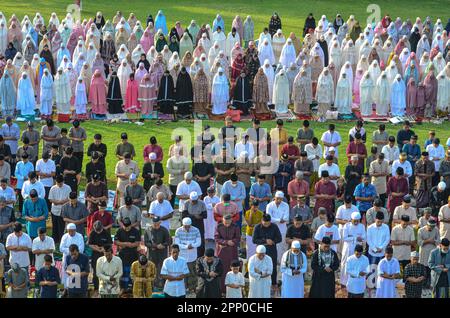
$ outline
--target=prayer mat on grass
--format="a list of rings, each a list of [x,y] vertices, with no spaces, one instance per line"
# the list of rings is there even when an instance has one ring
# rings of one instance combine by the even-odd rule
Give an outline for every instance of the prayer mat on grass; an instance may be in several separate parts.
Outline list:
[[[105,115],[96,114],[92,114],[92,119],[97,120],[103,120],[107,119],[107,116]]]
[[[352,120],[361,119],[361,117],[359,117],[354,113],[350,114],[339,114],[338,116],[338,120],[348,121]],[[359,113],[358,113],[359,115],[361,114]]]
[[[158,119],[163,120],[173,120],[173,114],[168,114],[158,113]]]
[[[210,121],[211,120],[218,121],[222,121],[224,120],[226,115],[224,114],[219,115],[215,115],[211,113],[209,116]]]
[[[71,119],[71,114],[58,114],[57,117],[57,121],[61,123],[69,123]]]
[[[253,119],[257,119],[261,121],[265,121],[270,120],[273,118],[273,114],[271,113],[257,113],[253,110],[251,110],[251,115]]]
[[[388,115],[384,116],[380,116],[376,114],[376,111],[373,111],[372,115],[368,116],[362,116],[362,118],[364,121],[371,122],[388,122],[390,117]]]
[[[315,118],[311,115],[299,114],[296,114],[296,118],[299,120],[312,120]]]
[[[203,120],[207,120],[209,119],[208,114],[206,114],[194,113],[194,119]]]
[[[294,120],[296,117],[292,110],[288,110],[288,112],[284,113],[279,113],[275,112],[275,115],[276,119],[290,120]]]

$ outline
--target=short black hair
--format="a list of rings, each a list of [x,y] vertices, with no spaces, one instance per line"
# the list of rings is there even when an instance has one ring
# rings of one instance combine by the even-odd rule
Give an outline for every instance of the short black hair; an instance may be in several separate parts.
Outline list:
[[[53,261],[53,257],[51,255],[47,254],[45,255],[44,256],[44,262],[48,262],[52,263]]]
[[[179,252],[180,248],[178,244],[173,244],[171,247],[172,251],[173,249],[177,249]]]
[[[75,244],[71,244],[69,247],[69,251],[72,252],[76,251],[79,252],[79,247]]]
[[[39,227],[38,230],[38,234],[45,234],[46,232],[46,228],[44,227]]]

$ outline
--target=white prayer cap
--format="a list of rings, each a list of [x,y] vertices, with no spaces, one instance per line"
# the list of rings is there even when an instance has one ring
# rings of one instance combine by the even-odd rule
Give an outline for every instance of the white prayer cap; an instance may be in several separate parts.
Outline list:
[[[152,160],[156,160],[157,156],[154,152],[150,152],[152,153],[149,153],[149,159]]]
[[[137,178],[136,174],[132,173],[129,178],[130,181],[135,181]]]
[[[183,218],[182,223],[184,225],[190,225],[192,224],[192,220],[188,217],[184,217],[186,218]]]
[[[358,160],[358,156],[354,155],[352,156],[351,157],[352,162],[354,160]]]
[[[73,223],[69,223],[66,228],[68,230],[76,230],[76,225]]]
[[[193,200],[197,200],[198,198],[198,193],[196,191],[192,191],[190,194],[190,199]]]
[[[256,249],[256,253],[260,254],[264,254],[266,253],[266,249],[264,245],[258,245]]]
[[[281,191],[277,191],[275,194],[275,198],[284,198],[284,193]]]
[[[219,67],[218,72],[219,73],[223,73],[224,71],[222,67]]]
[[[184,174],[184,179],[191,180],[193,177],[192,172],[189,171]]]
[[[301,247],[301,245],[299,241],[296,240],[292,242],[291,247],[291,248],[300,249]]]
[[[353,212],[351,215],[351,219],[354,220],[360,220],[361,218],[361,214],[358,212]]]
[[[419,258],[419,253],[417,251],[413,251],[412,253],[411,251],[410,257],[413,258]]]
[[[248,156],[248,152],[247,151],[243,151],[240,153],[240,157],[243,158],[249,157]]]
[[[439,190],[444,191],[446,188],[446,183],[444,181],[440,181],[442,182],[439,182],[438,187]]]
[[[335,152],[335,148],[334,147],[330,147],[328,150],[329,152],[333,152],[331,151]]]
[[[295,173],[296,178],[302,178],[304,175],[303,171],[298,170],[297,172],[296,170],[296,175]]]

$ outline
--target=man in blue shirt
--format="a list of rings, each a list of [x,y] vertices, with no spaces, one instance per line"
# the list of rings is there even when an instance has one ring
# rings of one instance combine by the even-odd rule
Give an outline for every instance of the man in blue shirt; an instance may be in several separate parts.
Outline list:
[[[12,158],[15,159],[18,147],[18,141],[20,138],[20,129],[18,125],[12,121],[12,117],[8,116],[6,119],[6,123],[2,125],[0,134],[2,135],[4,139],[6,144],[10,147]],[[14,171],[14,164],[15,160],[11,160],[12,165],[11,170]]]
[[[370,183],[370,177],[368,174],[364,174],[362,178],[362,182],[355,188],[354,195],[356,201],[356,205],[360,212],[363,217],[368,209],[372,208],[373,202],[377,195],[376,187]]]
[[[60,275],[58,269],[52,265],[53,259],[51,255],[44,255],[44,266],[37,272],[36,277],[36,281],[40,288],[40,298],[57,298],[57,285],[61,283]]]
[[[89,263],[89,259],[86,255],[79,252],[79,247],[75,244],[71,244],[69,248],[70,255],[66,256],[64,271],[68,274],[67,281],[67,289],[69,298],[83,298],[87,297],[88,283],[88,277],[90,270]]]
[[[27,232],[29,236],[33,239],[38,236],[38,228],[46,228],[46,220],[48,216],[48,210],[46,202],[44,199],[38,197],[38,193],[34,188],[30,192],[30,196],[26,199],[24,203],[22,212],[23,216],[27,222]]]
[[[258,208],[262,211],[266,210],[267,203],[268,204],[272,197],[272,193],[269,184],[265,182],[265,176],[263,175],[258,175],[256,183],[253,183],[250,189],[250,200],[255,201],[255,200],[259,202]]]
[[[410,138],[410,142],[404,145],[401,152],[405,152],[407,155],[407,159],[410,163],[413,170],[414,170],[415,164],[421,157],[421,152],[420,147],[417,143],[418,137],[417,135],[414,135]]]
[[[226,194],[230,195],[232,201],[237,205],[240,215],[239,222],[236,223],[240,227],[242,221],[243,207],[243,201],[246,197],[246,192],[244,182],[238,181],[238,177],[236,174],[232,174],[229,180],[224,183],[221,192],[222,195]]]
[[[29,156],[27,153],[23,153],[21,157],[22,160],[17,163],[15,169],[15,176],[17,180],[16,189],[17,195],[18,193],[19,203],[19,210],[22,211],[23,205],[23,197],[21,196],[21,192],[23,185],[24,182],[28,180],[28,177],[29,173],[34,171],[34,166],[29,160]]]
[[[288,185],[292,178],[293,172],[293,167],[289,161],[288,155],[286,153],[282,154],[281,159],[279,163],[278,170],[274,175],[274,187],[273,191],[278,190],[280,190],[287,194],[287,189]]]

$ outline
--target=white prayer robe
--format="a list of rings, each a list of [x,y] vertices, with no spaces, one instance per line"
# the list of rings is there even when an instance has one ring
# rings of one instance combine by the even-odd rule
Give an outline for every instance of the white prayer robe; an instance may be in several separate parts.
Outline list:
[[[273,97],[274,79],[275,78],[274,71],[272,65],[268,62],[270,61],[266,59],[262,68],[263,68],[264,73],[266,76],[268,81],[269,95],[269,101],[272,101]]]
[[[364,225],[360,223],[355,226],[355,225],[350,222],[344,225],[342,235],[343,245],[341,259],[341,267],[340,274],[341,272],[340,281],[341,285],[346,285],[348,278],[346,272],[347,259],[354,254],[354,250],[356,245],[358,244],[362,245],[366,240],[366,233]],[[362,241],[358,241],[358,237],[362,239]]]
[[[258,41],[258,52],[260,51],[263,44],[266,39],[268,40],[269,44],[271,44],[272,40],[270,33],[265,34],[267,33],[261,32]]]
[[[392,116],[404,116],[406,108],[406,87],[404,81],[399,74],[398,74],[393,82],[391,86],[391,112]]]
[[[45,71],[44,74],[41,79],[40,90],[40,103],[41,101],[40,110],[41,114],[46,115],[50,115],[52,114],[53,92],[53,79],[51,74],[46,75]]]
[[[273,49],[270,42],[266,39],[265,38],[264,43],[263,42],[260,46],[259,45],[260,49],[258,49],[258,57],[261,65],[265,63],[266,60],[268,60],[270,65],[274,65],[275,63],[275,57]]]
[[[57,112],[61,114],[70,114],[70,100],[72,96],[72,92],[69,77],[65,71],[61,74],[58,72],[55,77],[54,85],[55,91],[55,97],[57,108]]]
[[[336,87],[336,93],[334,106],[335,106],[340,114],[352,114],[352,85],[347,77],[344,78],[342,74],[341,75]]]
[[[83,82],[81,77],[79,78],[76,85],[75,96],[75,102],[74,102],[76,114],[85,114],[87,113],[86,109],[87,103],[87,96],[85,83]],[[81,79],[81,83],[80,80],[80,78]]]
[[[281,53],[281,52],[286,41],[286,39],[282,33],[280,32],[278,32],[273,36],[272,41],[272,45],[275,57],[275,62],[277,63],[279,60]]]
[[[286,43],[283,47],[280,58],[280,63],[286,68],[290,67],[291,63],[295,63],[296,59],[296,54],[294,45],[292,44],[292,40],[289,38]]]
[[[218,42],[216,42],[215,41],[214,46],[211,47],[208,52],[208,59],[209,65],[213,65],[214,62],[216,58],[221,50]]]
[[[380,261],[378,265],[377,270],[378,275],[377,282],[376,298],[396,298],[397,296],[396,286],[397,280],[395,279],[387,279],[382,277],[381,275],[386,274],[390,275],[393,274],[400,274],[400,268],[398,260],[393,257],[388,261],[385,257]]]
[[[266,206],[266,213],[271,216],[271,221],[278,226],[281,234],[281,238],[285,238],[287,230],[287,224],[289,221],[289,205],[282,201],[278,207],[274,200]],[[284,240],[277,244],[277,253],[278,263],[281,259],[281,257],[286,250],[287,246]],[[280,222],[284,221],[284,223]]]
[[[307,270],[307,259],[304,253],[300,251],[302,259],[302,265],[300,269],[297,264],[293,265],[300,271],[301,274],[293,275],[293,271],[289,266],[288,261],[289,263],[288,256],[290,251],[286,251],[282,256],[280,266],[280,270],[282,274],[282,279],[281,298],[304,298],[304,274]]]
[[[374,89],[375,88],[374,81],[370,75],[370,73],[366,72],[360,82],[360,105],[361,115],[364,116],[371,116],[372,114],[373,95]],[[366,77],[368,74],[369,78]]]
[[[229,99],[229,88],[228,81],[222,69],[222,76],[218,73],[214,76],[211,95],[211,102],[213,106],[212,113],[216,115],[220,115],[226,113]]]
[[[29,75],[25,79],[23,76],[27,73],[23,73],[21,78],[18,83],[17,98],[17,109],[21,111],[21,115],[33,115],[35,114],[34,110],[36,105],[35,100],[33,87]]]
[[[289,90],[289,81],[283,68],[275,77],[275,80],[273,88],[273,96],[272,101],[275,106],[275,111],[278,113],[288,113],[288,106],[290,101]]]
[[[214,43],[217,42],[219,46],[219,51],[226,51],[226,46],[227,38],[225,34],[224,34],[222,30],[220,33],[217,31],[215,31],[212,36],[212,40]],[[211,61],[210,62],[211,64]]]
[[[205,196],[203,200],[205,204],[207,211],[207,217],[204,221],[204,227],[205,231],[204,236],[205,240],[208,239],[214,240],[215,228],[217,224],[217,223],[214,218],[214,206],[221,201],[219,197],[215,195],[212,197],[208,196]]]
[[[446,111],[446,112],[450,111],[450,79],[446,74],[444,69],[438,76],[437,79],[438,83],[437,96],[437,109],[442,111]]]
[[[329,73],[326,76],[324,72],[326,68],[324,68],[318,79],[318,82],[316,92],[316,99],[319,104],[330,104],[333,102],[334,94],[334,84],[333,79],[331,73]]]
[[[240,43],[240,38],[238,33],[236,32],[237,33],[233,36],[232,32],[229,32],[228,36],[226,40],[226,47],[225,51],[224,51],[228,59],[231,60],[232,54],[231,50],[235,47],[235,43],[237,42]]]
[[[248,263],[249,277],[249,293],[248,298],[270,298],[271,294],[271,275],[273,270],[273,266],[271,257],[265,254],[264,257],[261,261],[256,254],[251,256]],[[261,278],[262,274],[254,272],[256,268],[263,274],[268,276],[264,278]]]
[[[386,116],[388,115],[390,99],[390,85],[385,72],[383,72],[376,82],[376,85],[374,91],[374,101],[376,104],[376,114],[379,116]]]
[[[370,273],[370,268],[368,259],[365,255],[361,255],[359,258],[354,255],[350,255],[346,261],[345,272],[346,276],[348,276],[348,279],[346,283],[347,291],[353,294],[361,294],[365,292],[366,286],[366,276],[359,276],[360,272]],[[343,270],[341,267],[341,271]]]

